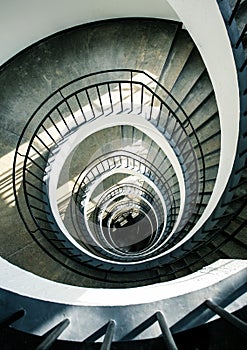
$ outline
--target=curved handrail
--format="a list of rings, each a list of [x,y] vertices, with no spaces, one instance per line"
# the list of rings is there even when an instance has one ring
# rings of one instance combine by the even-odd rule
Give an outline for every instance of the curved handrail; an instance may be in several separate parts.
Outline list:
[[[113,151],[115,152],[109,152],[102,155],[93,160],[85,169],[81,171],[76,180],[72,190],[72,197],[75,203],[80,206],[81,198],[81,192],[84,193],[85,189],[84,187],[90,185],[91,187],[95,180],[87,175],[91,172],[96,179],[101,173],[94,174],[94,171],[101,162],[106,162],[116,157],[118,161],[122,157],[128,158],[129,160],[132,159],[139,164],[139,169],[143,163],[145,170],[143,168],[141,172],[148,177],[148,174],[145,174],[147,168],[150,171],[151,168],[156,183],[161,184],[157,187],[163,186],[160,188],[160,192],[170,203],[166,203],[169,208],[169,213],[167,221],[169,222],[168,228],[166,228],[166,233],[162,233],[163,241],[172,228],[170,223],[175,222],[175,218],[177,217],[179,208],[180,198],[175,199],[173,195],[173,191],[171,189],[171,185],[166,180],[165,176],[152,164],[148,160],[136,155],[135,153],[128,151],[118,150]],[[128,169],[125,166],[121,167],[117,162],[113,162],[111,166],[109,161],[109,170],[104,167],[105,171],[104,174],[115,169],[121,172],[121,168]],[[71,211],[71,217],[75,216],[73,208],[73,214]],[[87,182],[83,182],[84,178],[89,180]],[[87,227],[87,231],[90,231],[89,227]],[[175,186],[177,183],[172,184]],[[172,180],[172,177],[169,178]]]
[[[202,163],[202,167],[200,170],[202,174],[202,178],[205,179],[205,164],[202,148],[195,130],[190,120],[181,107],[181,110],[185,115],[186,124],[177,118],[175,113],[158,95],[154,93],[150,87],[137,80],[133,80],[133,73],[142,73],[158,85],[162,89],[163,89],[176,105],[180,107],[180,106],[167,90],[158,82],[145,72],[134,70],[122,69],[124,70],[110,70],[93,73],[77,79],[64,85],[64,86],[54,92],[38,107],[29,120],[29,124],[26,125],[18,141],[17,151],[14,160],[14,168],[16,168],[17,162],[17,157],[22,155],[19,149],[23,141],[29,133],[28,127],[34,120],[38,113],[51,99],[59,94],[60,98],[59,102],[56,103],[43,118],[36,127],[35,132],[31,138],[28,147],[27,152],[28,156],[33,146],[32,143],[38,132],[43,125],[46,118],[50,118],[51,113],[57,109],[60,105],[64,103],[68,105],[68,100],[77,93],[84,91],[86,92],[93,87],[98,88],[101,86],[108,84],[124,84],[129,83],[132,87],[135,84],[140,86],[142,90],[145,89],[151,93],[153,97],[151,103],[150,120],[152,112],[154,97],[161,103],[163,103],[170,112],[172,116],[176,118],[176,121],[186,135],[189,134],[193,134],[198,143],[198,147]],[[64,89],[65,89],[73,83],[75,83],[89,77],[94,77],[103,73],[109,74],[114,72],[127,72],[131,74],[131,80],[112,80],[105,82],[95,83],[83,88],[77,89],[75,93],[70,94],[65,97]],[[196,220],[201,207],[205,190],[205,180],[202,183],[202,189],[199,204],[198,202],[197,212],[194,216],[194,221]],[[26,180],[26,169],[28,168],[27,164],[31,157],[25,157],[24,163],[23,178]],[[24,181],[24,194],[27,202],[28,202],[28,198],[26,186],[26,181]],[[21,211],[18,201],[18,193],[14,190],[18,209]],[[14,188],[15,188],[15,172],[14,170],[13,179]],[[36,221],[32,214],[31,209],[29,211],[34,221]],[[53,151],[47,147],[47,152]],[[192,152],[194,159],[196,155]],[[192,130],[188,131],[188,126]],[[61,138],[65,136],[61,134]],[[21,214],[22,218],[24,219],[23,215]],[[189,139],[187,143],[190,143]],[[39,229],[40,225],[38,225]]]

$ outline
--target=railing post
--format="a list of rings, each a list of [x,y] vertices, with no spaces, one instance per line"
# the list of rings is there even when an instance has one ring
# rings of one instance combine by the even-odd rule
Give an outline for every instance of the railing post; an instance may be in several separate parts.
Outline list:
[[[232,11],[232,13],[229,19],[228,24],[229,25],[231,25],[234,18],[237,12],[239,6],[242,0],[237,0],[235,5]]]
[[[239,70],[240,70],[241,73],[247,65],[247,58],[246,58],[243,63]]]
[[[205,305],[221,317],[226,321],[231,324],[235,327],[242,331],[243,333],[247,334],[247,323],[246,323],[235,316],[231,314],[221,307],[214,303],[210,300],[206,300]]]
[[[107,326],[107,327],[103,343],[102,344],[100,350],[110,350],[115,329],[116,324],[114,320],[110,320]]]
[[[23,309],[21,309],[19,310],[8,317],[1,321],[0,322],[0,329],[1,329],[10,325],[15,322],[21,318],[25,315],[25,310]]]
[[[42,336],[43,340],[38,346],[36,349],[37,350],[47,350],[52,346],[55,341],[60,335],[68,326],[70,324],[70,320],[69,319],[65,319],[59,323]]]
[[[131,113],[133,110],[133,73],[131,70],[130,74],[131,74],[130,84],[131,98]]]
[[[162,332],[163,337],[166,345],[166,349],[169,350],[178,350],[178,349],[176,345],[171,332],[168,326],[164,316],[159,310],[156,314],[157,319]]]
[[[236,43],[235,48],[237,49],[242,41],[243,41],[245,34],[247,30],[247,25],[246,23]]]

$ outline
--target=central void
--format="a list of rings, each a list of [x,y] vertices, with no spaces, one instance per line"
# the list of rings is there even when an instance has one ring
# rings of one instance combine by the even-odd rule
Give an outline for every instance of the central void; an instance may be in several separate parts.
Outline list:
[[[174,169],[164,150],[143,132],[134,126],[126,125],[121,125],[104,129],[92,134],[79,143],[66,160],[61,170],[58,182],[56,198],[58,211],[61,219],[69,236],[73,238],[84,252],[89,252],[95,256],[118,262],[124,262],[141,261],[152,254],[166,238],[172,230],[172,218],[174,222],[177,215],[173,207],[179,208],[180,198],[179,183]],[[178,192],[175,199],[174,192]]]

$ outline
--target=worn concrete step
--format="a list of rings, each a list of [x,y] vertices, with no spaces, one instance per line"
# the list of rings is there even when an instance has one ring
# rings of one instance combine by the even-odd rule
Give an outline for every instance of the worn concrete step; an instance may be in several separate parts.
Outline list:
[[[200,105],[204,104],[205,100],[208,99],[211,94],[213,94],[213,90],[211,81],[206,70],[204,70],[202,74],[199,77],[195,84],[187,94],[181,103],[181,104],[185,111],[187,115],[191,116],[200,106]]]
[[[198,79],[199,76],[201,75],[205,68],[199,53],[194,47],[177,79],[170,92],[177,101],[179,102],[183,101],[184,98],[194,85]],[[167,98],[166,102],[170,105],[174,105],[174,103],[169,99],[171,98]]]
[[[184,67],[193,48],[194,48],[194,44],[187,32],[184,30],[178,30],[174,39],[166,61],[163,67],[159,77],[159,82],[170,92],[175,83],[178,78],[180,73]],[[160,92],[160,89],[157,88],[157,92]]]

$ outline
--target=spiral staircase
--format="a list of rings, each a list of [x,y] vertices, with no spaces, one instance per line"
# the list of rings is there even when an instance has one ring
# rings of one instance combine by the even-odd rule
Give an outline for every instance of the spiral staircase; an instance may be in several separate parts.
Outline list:
[[[47,38],[23,51],[2,66],[0,80],[4,88],[1,94],[2,171],[1,182],[2,195],[1,210],[1,281],[0,340],[2,349],[16,349],[18,344],[24,349],[125,349],[129,347],[133,349],[218,349],[243,348],[247,333],[246,296],[246,113],[246,34],[247,2],[218,0],[218,5],[227,30],[237,71],[240,109],[239,116],[239,131],[234,162],[229,173],[222,171],[222,155],[225,151],[224,123],[217,104],[217,98],[209,73],[198,49],[181,22],[149,18],[126,18],[94,22],[69,29]],[[229,331],[235,334],[224,341],[213,334]],[[216,314],[228,321],[230,326],[220,319],[207,323]],[[214,343],[206,345],[205,335],[210,333]],[[223,173],[226,180],[223,189],[219,179]]]

